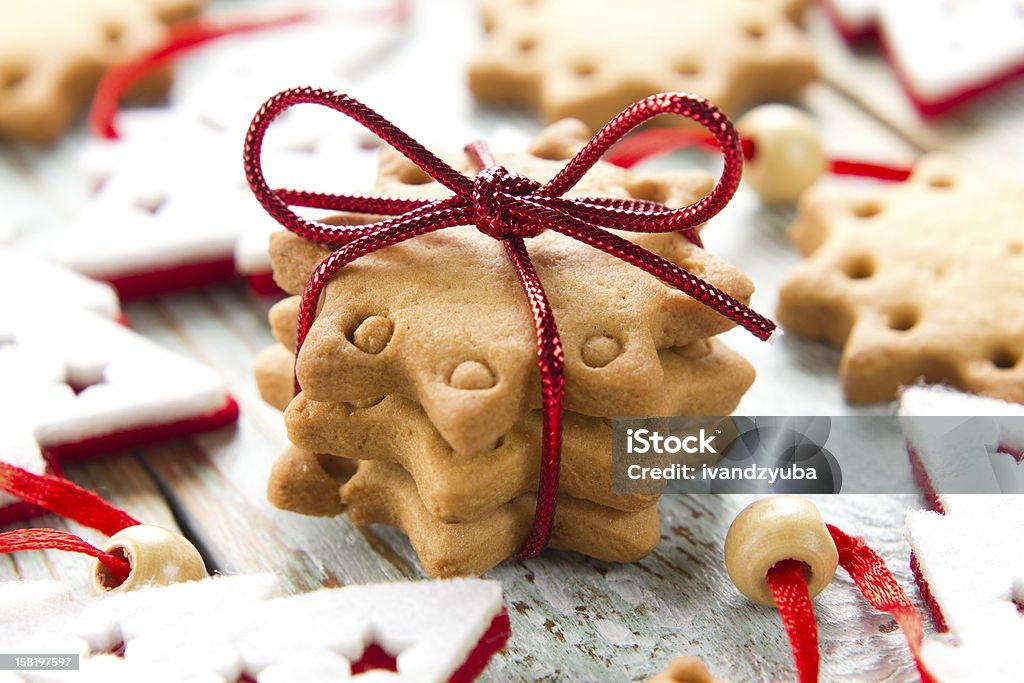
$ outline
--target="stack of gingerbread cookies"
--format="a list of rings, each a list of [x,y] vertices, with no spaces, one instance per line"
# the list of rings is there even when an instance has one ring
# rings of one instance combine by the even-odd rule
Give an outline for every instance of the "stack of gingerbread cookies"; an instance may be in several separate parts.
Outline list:
[[[269,317],[278,344],[262,352],[256,363],[257,382],[264,399],[284,410],[292,447],[276,462],[269,486],[270,501],[282,508],[306,514],[334,515],[346,510],[355,524],[388,523],[406,532],[428,575],[445,576],[482,573],[514,554],[525,540],[533,518],[540,463],[542,425],[535,334],[529,306],[502,244],[469,225],[419,237],[365,256],[338,272],[325,291],[316,319],[295,362],[295,331],[300,295],[311,273],[330,252],[287,232],[277,233],[270,244],[275,280],[291,296],[274,306]],[[554,310],[565,354],[566,404],[558,509],[549,545],[610,561],[634,561],[646,555],[660,540],[656,495],[612,493],[611,415],[729,415],[753,380],[753,368],[713,337],[732,327],[731,321],[650,275],[583,244],[549,231],[526,242]],[[691,203],[709,192],[713,179],[701,172],[641,174],[598,163],[569,195],[651,199],[676,207]],[[676,233],[627,235],[632,240],[695,274],[746,303],[754,288],[744,275]],[[527,152],[498,156],[499,164],[541,182],[552,177],[587,139],[581,123],[563,120],[544,131]],[[405,158],[389,150],[382,153],[376,194],[397,197],[441,197],[447,192]],[[454,156],[445,161],[472,175],[469,158]],[[373,218],[343,214],[337,221],[353,225]],[[293,394],[293,367],[303,391]]]

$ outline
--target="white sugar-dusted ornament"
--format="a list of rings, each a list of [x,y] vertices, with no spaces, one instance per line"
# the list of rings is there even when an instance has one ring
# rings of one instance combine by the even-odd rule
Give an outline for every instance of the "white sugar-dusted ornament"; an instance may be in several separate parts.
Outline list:
[[[45,307],[54,307],[61,310],[71,308],[87,310],[110,319],[117,319],[121,314],[120,306],[116,292],[108,285],[88,278],[61,266],[14,249],[0,247],[0,308],[10,304],[7,297],[17,296],[21,300],[26,287],[32,287],[34,300],[44,303]]]
[[[226,426],[236,420],[238,408],[216,372],[190,359],[165,350],[121,325],[118,299],[109,287],[52,264],[17,252],[0,250],[0,340],[0,459],[40,474],[49,462],[81,458]],[[28,513],[27,507],[0,493],[0,521],[9,521]]]
[[[483,669],[491,655],[503,647],[510,630],[499,583],[475,579],[394,583],[327,589],[286,597],[274,575],[256,575],[196,581],[89,598],[73,596],[55,582],[12,582],[0,585],[0,642],[5,650],[39,653],[81,653],[81,672],[19,672],[24,681],[122,681],[159,680],[234,681],[246,678],[264,683],[283,681],[333,682],[350,680],[415,682],[470,681]],[[109,652],[124,652],[115,658]]]
[[[915,387],[904,392],[899,407],[908,439],[927,476],[941,512],[913,511],[907,516],[906,533],[912,547],[914,568],[918,583],[940,630],[946,634],[925,639],[921,659],[938,683],[954,683],[982,680],[995,683],[1020,681],[1019,645],[1024,639],[1024,499],[1019,495],[979,495],[944,493],[948,490],[962,490],[962,483],[950,477],[968,476],[980,453],[999,448],[1009,451],[1023,444],[1024,406],[970,395],[939,387]],[[935,416],[959,419],[975,416],[988,418],[973,444],[957,444],[960,452],[923,432],[927,421],[906,418]],[[1001,453],[1018,471],[1022,468],[1011,453]],[[1001,478],[1014,475],[1005,471]],[[916,423],[917,429],[905,427]]]
[[[268,274],[267,238],[279,226],[262,211],[245,182],[240,151],[250,120],[265,99],[297,82],[343,90],[362,62],[392,39],[395,29],[387,23],[375,26],[343,17],[326,18],[224,39],[205,49],[203,74],[186,74],[167,107],[126,111],[118,117],[119,140],[90,142],[81,153],[80,164],[97,190],[65,232],[38,240],[50,258],[91,276],[112,283],[125,298],[202,285],[236,276]],[[375,152],[362,142],[354,125],[347,127],[339,115],[317,110],[298,112],[277,126],[264,152],[280,175],[271,182],[314,189],[368,191],[357,182],[375,167]]]
[[[887,54],[902,84],[918,108],[925,114],[937,114],[975,95],[1024,72],[1024,11],[1019,0],[903,0],[895,3],[879,0],[827,0],[827,5],[841,32],[850,40],[877,33],[885,44]]]
[[[915,386],[904,390],[900,399],[899,414],[917,479],[934,502],[937,495],[944,501],[950,493],[975,493],[1024,492],[1024,468],[1017,465],[1024,448],[1024,405],[965,393],[943,386]],[[971,496],[953,496],[958,502],[971,500]],[[979,496],[976,500],[987,501],[991,499]]]

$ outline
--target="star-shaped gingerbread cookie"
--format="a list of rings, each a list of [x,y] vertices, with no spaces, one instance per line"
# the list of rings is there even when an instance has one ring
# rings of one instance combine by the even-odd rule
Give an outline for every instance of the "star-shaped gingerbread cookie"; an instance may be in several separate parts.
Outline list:
[[[305,451],[355,459],[382,460],[400,464],[414,479],[421,499],[432,515],[447,523],[476,519],[523,494],[536,491],[539,477],[542,422],[540,411],[531,412],[498,440],[497,446],[487,452],[459,454],[440,436],[418,403],[396,395],[357,404],[310,401],[302,394],[292,397],[292,354],[282,345],[274,345],[257,356],[254,369],[262,398],[283,410],[291,442]],[[752,368],[742,358],[715,340],[700,340],[684,348],[661,351],[659,355],[665,371],[668,390],[658,414],[730,415],[755,376]],[[563,450],[559,488],[565,494],[624,511],[637,511],[657,502],[657,494],[614,494],[612,482],[612,430],[608,419],[567,412],[563,418]],[[306,480],[312,467],[288,454],[275,464],[269,491],[308,489]],[[315,500],[332,497],[328,494],[306,497]]]
[[[791,97],[816,77],[815,61],[809,44],[795,23],[806,3],[802,0],[717,0],[713,3],[702,0],[483,0],[481,7],[487,39],[481,53],[470,66],[469,81],[472,92],[482,101],[523,105],[538,109],[547,121],[569,116],[581,119],[595,130],[629,104],[658,91],[689,91],[705,96],[729,114],[763,99]]]
[[[38,143],[51,142],[65,129],[79,109],[90,97],[103,72],[111,65],[136,55],[157,44],[165,36],[167,24],[193,16],[199,11],[203,0],[5,0],[0,9],[0,136],[19,138]],[[158,71],[154,76],[142,82],[138,94],[160,93],[168,84],[167,73]]]
[[[899,387],[919,382],[946,383],[964,390],[1013,401],[1024,401],[1024,229],[1024,185],[946,156],[926,156],[918,162],[908,182],[868,189],[841,189],[819,186],[804,195],[791,237],[808,258],[796,267],[782,286],[777,316],[786,330],[844,347],[840,373],[846,397],[855,403],[893,400]]]
[[[307,400],[347,403],[396,393],[419,402],[444,439],[460,452],[478,453],[488,449],[541,400],[535,333],[528,304],[501,244],[470,225],[426,235],[369,255],[339,271],[325,291],[320,312],[297,359],[297,375]],[[657,414],[665,391],[665,375],[657,350],[683,346],[732,328],[733,322],[657,278],[570,238],[549,231],[527,241],[527,246],[554,310],[565,353],[568,410],[596,416]],[[682,172],[639,175],[601,162],[587,174],[571,195],[654,199],[678,207],[707,194],[711,180],[705,173]],[[742,302],[748,301],[753,288],[746,276],[676,233],[626,235],[629,239],[698,275]],[[545,131],[529,152],[498,157],[501,164],[537,181],[549,179],[584,142],[583,124],[564,122]],[[290,233],[275,233],[271,248],[275,279],[286,292],[300,294],[310,274],[329,252]],[[383,196],[439,197],[447,192],[396,152],[382,157],[377,193]],[[471,173],[468,158],[450,160],[459,168]]]

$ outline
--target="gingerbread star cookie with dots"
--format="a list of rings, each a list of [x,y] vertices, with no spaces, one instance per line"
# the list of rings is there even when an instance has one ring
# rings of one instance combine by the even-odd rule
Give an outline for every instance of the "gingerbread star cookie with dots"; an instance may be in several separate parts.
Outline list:
[[[546,121],[575,116],[595,130],[633,101],[660,91],[685,91],[699,94],[714,102],[727,113],[734,113],[760,100],[792,97],[817,76],[813,51],[796,23],[805,5],[805,0],[717,0],[713,2],[690,0],[482,0],[481,7],[487,42],[468,70],[470,88],[477,98],[486,102],[523,105],[538,109]]]
[[[484,452],[540,401],[540,382],[530,310],[501,244],[469,225],[400,244],[367,256],[338,273],[326,289],[322,307],[297,358],[296,372],[306,400],[348,403],[397,393],[417,401],[446,441],[459,452]],[[550,231],[530,240],[531,256],[554,309],[565,350],[567,410],[594,416],[658,414],[665,397],[667,377],[657,351],[684,346],[731,329],[734,323],[684,293],[601,252]],[[601,162],[567,195],[655,199],[671,206],[684,206],[707,193],[712,179],[703,172],[637,174]],[[629,234],[631,240],[697,275],[741,302],[748,301],[754,286],[739,270],[701,249],[679,233]],[[583,123],[566,121],[551,127],[526,151],[500,156],[499,162],[525,176],[543,181],[553,176],[586,141]],[[270,242],[275,281],[289,294],[301,294],[310,275],[330,252],[290,233],[278,232]],[[376,191],[382,196],[442,197],[447,191],[406,158],[390,150],[382,156]],[[469,157],[449,159],[461,171],[470,169]]]
[[[791,238],[808,258],[797,266],[782,285],[777,314],[785,330],[843,347],[840,375],[847,400],[856,403],[894,400],[899,387],[920,382],[945,383],[970,392],[1018,402],[1024,401],[1024,274],[1024,184],[945,156],[932,155],[921,158],[907,182],[870,188],[836,188],[818,185],[803,195]]]
[[[50,143],[59,136],[90,97],[103,72],[109,67],[157,45],[166,36],[167,25],[196,15],[204,0],[5,0],[0,7],[0,137],[18,138],[37,143]],[[160,72],[141,84],[136,94],[151,95],[162,92],[168,85],[167,73]]]

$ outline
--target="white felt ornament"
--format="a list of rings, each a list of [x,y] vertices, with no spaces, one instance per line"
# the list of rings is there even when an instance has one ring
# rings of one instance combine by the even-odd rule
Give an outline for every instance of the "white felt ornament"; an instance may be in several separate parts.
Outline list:
[[[120,307],[111,288],[52,264],[0,249],[0,335],[0,459],[38,474],[45,470],[44,453],[51,458],[78,458],[223,426],[234,421],[238,410],[218,374],[197,362],[162,349],[119,323]],[[0,520],[13,500],[0,493]],[[34,292],[24,292],[26,282],[32,283]]]
[[[876,30],[886,46],[886,51],[903,84],[916,105],[925,113],[938,113],[1006,79],[1024,72],[1024,13],[1020,0],[902,0],[895,2],[880,0],[827,0],[830,10],[842,32],[849,38],[857,38]]]
[[[939,387],[915,387],[904,392],[899,406],[904,423],[918,426],[907,430],[907,438],[925,470],[942,512],[912,511],[907,518],[906,533],[912,547],[918,581],[938,623],[948,634],[926,638],[921,657],[938,683],[954,683],[982,680],[995,683],[1021,681],[1018,647],[1024,640],[1024,619],[1020,613],[1024,602],[1024,499],[1019,495],[979,495],[943,493],[964,484],[953,477],[970,476],[971,464],[1000,448],[1010,451],[1024,445],[1024,406],[970,395]],[[926,416],[986,417],[974,443],[960,445],[960,453],[921,429],[927,422],[906,419]],[[1012,454],[1000,453],[1018,472],[1022,469]],[[1005,471],[1000,479],[1015,473]]]
[[[65,233],[45,240],[48,256],[81,272],[113,283],[124,296],[154,293],[224,279],[238,272],[249,275],[269,273],[267,236],[280,227],[263,212],[249,191],[242,169],[241,148],[249,122],[261,103],[275,93],[299,83],[341,90],[375,50],[383,49],[396,31],[388,21],[376,25],[328,15],[315,20],[222,40],[205,49],[202,74],[185,74],[168,107],[123,111],[118,121],[119,140],[90,142],[80,155],[81,166],[97,189]],[[281,174],[271,182],[314,189],[368,191],[357,179],[371,178],[376,156],[357,135],[355,126],[347,127],[329,111],[300,111],[278,125],[264,152]]]
[[[392,583],[328,589],[287,597],[272,574],[209,579],[90,598],[77,598],[55,582],[11,582],[0,585],[0,647],[6,651],[81,654],[81,672],[20,672],[24,681],[238,681],[244,676],[262,683],[282,681],[334,682],[349,680],[368,664],[362,661],[372,646],[394,659],[394,670],[372,669],[360,674],[356,680],[428,683],[452,680],[469,681],[508,637],[508,620],[499,583],[475,579]],[[124,652],[119,658],[104,653]]]

